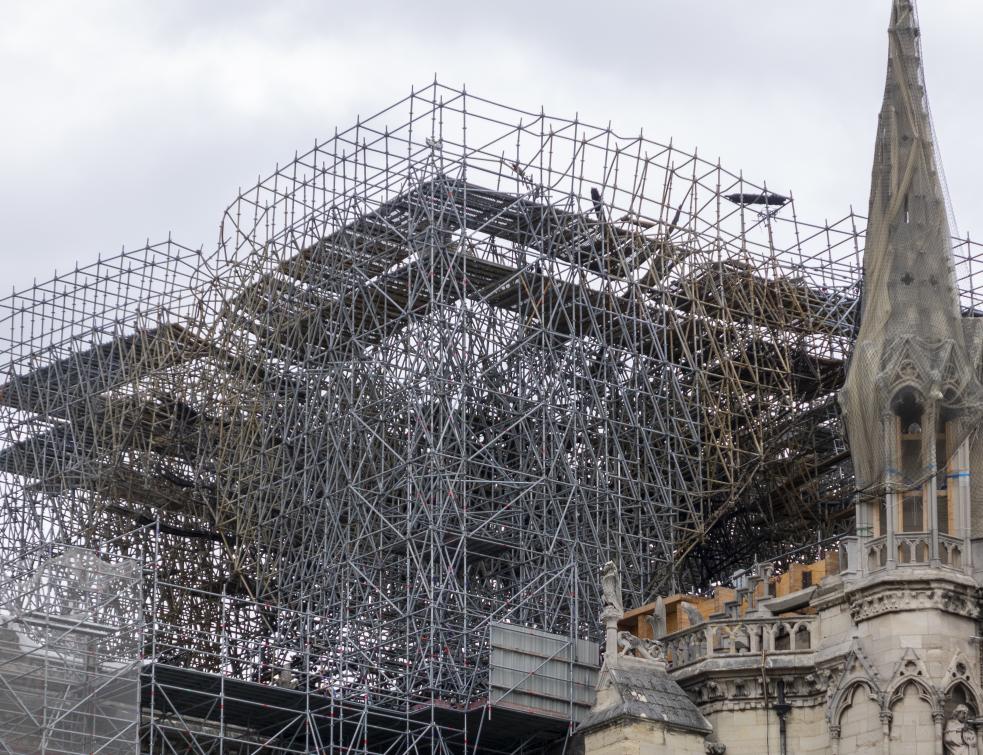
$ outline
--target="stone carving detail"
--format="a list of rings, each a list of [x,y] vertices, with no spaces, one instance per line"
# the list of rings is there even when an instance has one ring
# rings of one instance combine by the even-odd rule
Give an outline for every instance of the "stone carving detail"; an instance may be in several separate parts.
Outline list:
[[[827,711],[831,707],[832,699],[838,688],[838,683],[843,673],[843,668],[838,665],[816,669],[816,676],[818,680],[819,687],[825,691],[826,703]]]
[[[806,675],[803,679],[807,694],[816,694],[824,689],[823,679],[819,674],[811,673]]]
[[[975,730],[969,721],[969,709],[964,705],[960,704],[955,709],[952,717],[946,722],[943,740],[946,755],[974,755],[977,751],[977,738]]]
[[[921,699],[931,707],[934,717],[940,725],[944,717],[941,706],[942,697],[935,685],[931,683],[927,668],[918,653],[912,648],[907,648],[895,669],[886,695],[884,705],[886,710],[893,710],[894,706],[901,700],[909,686],[913,685]]]
[[[744,677],[719,679],[709,679],[693,684],[682,683],[692,699],[702,706],[711,706],[703,710],[739,710],[763,708],[771,704],[777,697],[779,678],[768,679],[768,692],[765,696],[764,684],[758,675]],[[791,700],[801,701],[808,705],[814,705],[817,697],[821,700],[826,691],[824,679],[817,674],[807,673],[782,676],[780,680],[784,686],[785,695]]]
[[[878,703],[883,713],[886,699],[881,682],[876,671],[865,654],[859,640],[855,639],[853,644],[842,665],[838,671],[834,669],[826,671],[829,681],[827,696],[827,720],[830,726],[838,726],[843,709],[847,705],[854,690],[859,685],[865,687],[870,698]],[[832,679],[836,680],[835,686]]]
[[[892,589],[850,597],[850,614],[855,622],[860,622],[883,614],[900,611],[936,609],[975,619],[979,617],[979,608],[973,596],[946,589],[909,587],[904,589]]]
[[[617,612],[619,615],[623,615],[624,611],[622,599],[621,578],[617,567],[613,561],[609,561],[603,565],[601,572],[601,582],[603,603],[605,611]]]
[[[627,631],[621,631],[618,635],[618,648],[621,655],[654,661],[663,662],[665,658],[664,645],[658,641],[642,639]]]
[[[896,666],[893,676],[895,685],[903,680],[915,678],[928,681],[928,671],[918,653],[912,648],[906,648],[902,658]]]
[[[706,701],[717,700],[726,697],[726,692],[722,686],[716,681],[711,680],[706,682],[700,690],[700,696],[701,700]]]
[[[841,667],[842,671],[835,686],[831,687],[827,699],[827,719],[832,737],[837,738],[840,718],[858,688],[864,688],[868,698],[879,705],[881,721],[888,731],[893,719],[893,710],[908,690],[913,688],[921,699],[930,707],[933,720],[938,727],[937,731],[942,734],[945,721],[944,705],[946,696],[941,687],[935,683],[917,649],[907,648],[888,679],[881,679],[862,651],[859,640],[855,639],[852,648]],[[950,687],[961,684],[967,694],[975,696],[970,678],[969,666],[958,652],[954,657],[944,680],[950,682]],[[964,755],[969,751],[949,748],[949,739],[956,741],[955,727],[959,726],[960,736],[969,714],[950,724],[945,726],[946,752]],[[975,730],[970,722],[966,738],[975,742]],[[971,752],[975,755],[977,749],[973,743]]]
[[[960,652],[956,652],[949,664],[944,676],[942,686],[947,690],[956,684],[961,684],[979,698],[980,698],[977,685],[973,677],[969,660]]]
[[[683,611],[684,611],[691,626],[697,626],[704,623],[705,619],[697,608],[691,604],[685,601],[681,604]]]
[[[726,751],[726,745],[718,742],[705,742],[705,751],[707,755],[725,755]]]

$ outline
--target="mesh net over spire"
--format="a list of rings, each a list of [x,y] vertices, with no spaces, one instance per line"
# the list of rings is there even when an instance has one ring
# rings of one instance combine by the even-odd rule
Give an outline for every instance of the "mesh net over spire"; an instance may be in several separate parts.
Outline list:
[[[925,86],[917,21],[911,1],[899,0],[894,4],[890,32],[890,52],[884,101],[878,127],[864,263],[864,283],[861,325],[845,388],[841,395],[858,489],[875,492],[886,485],[903,488],[915,487],[944,467],[945,459],[925,455],[915,463],[898,461],[885,434],[885,422],[901,421],[901,431],[921,433],[923,423],[949,427],[949,444],[940,454],[951,454],[980,420],[983,396],[976,374],[980,351],[979,319],[963,319],[950,234],[949,210],[931,125]]]

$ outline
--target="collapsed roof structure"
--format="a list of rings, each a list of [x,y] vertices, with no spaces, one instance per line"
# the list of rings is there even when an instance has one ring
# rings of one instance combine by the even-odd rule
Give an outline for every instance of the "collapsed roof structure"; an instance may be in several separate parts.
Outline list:
[[[299,751],[357,746],[364,751],[505,750],[568,732],[579,704],[566,687],[551,695],[522,686],[535,669],[496,681],[494,651],[518,653],[510,634],[522,627],[542,647],[566,637],[570,673],[584,664],[582,641],[597,639],[598,570],[611,557],[621,563],[626,603],[640,605],[662,590],[705,589],[753,561],[812,555],[851,527],[853,482],[836,396],[857,331],[863,217],[815,225],[797,218],[795,202],[678,148],[569,120],[515,110],[435,83],[301,155],[237,198],[224,214],[218,251],[207,254],[167,242],[101,260],[0,301],[0,549],[10,556],[58,542],[142,561],[145,566],[144,742],[153,752],[193,741],[196,751]],[[956,242],[963,308],[975,314],[978,245]]]

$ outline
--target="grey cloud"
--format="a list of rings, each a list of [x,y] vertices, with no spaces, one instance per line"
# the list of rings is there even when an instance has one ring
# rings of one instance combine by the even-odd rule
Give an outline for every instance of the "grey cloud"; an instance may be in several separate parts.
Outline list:
[[[163,237],[170,229],[183,244],[214,246],[222,211],[240,187],[362,115],[375,112],[432,77],[520,107],[613,124],[618,130],[685,145],[769,185],[795,191],[802,216],[821,221],[865,204],[875,121],[884,75],[889,0],[760,1],[706,0],[605,3],[504,1],[492,5],[451,2],[324,3],[311,0],[145,3],[93,0],[81,15],[74,3],[53,1],[15,6],[0,33],[0,96],[6,107],[0,130],[0,217],[5,283],[21,285],[105,252]],[[983,7],[971,0],[932,0],[921,8],[931,96],[957,217],[963,229],[983,229],[983,212],[975,201],[978,158],[975,133],[983,108],[973,95],[983,82]]]

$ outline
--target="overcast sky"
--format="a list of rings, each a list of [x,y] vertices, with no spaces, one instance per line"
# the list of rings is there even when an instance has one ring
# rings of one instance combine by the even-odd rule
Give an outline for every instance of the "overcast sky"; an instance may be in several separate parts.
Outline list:
[[[398,2],[150,0],[0,0],[0,113],[0,290],[20,287],[104,254],[172,236],[187,246],[214,248],[222,212],[243,186],[364,114],[371,114],[434,79],[514,106],[599,123],[692,149],[778,191],[793,190],[801,218],[821,222],[866,206],[874,132],[885,72],[889,0],[713,0],[429,2]],[[931,0],[920,7],[930,96],[959,228],[983,234],[980,129],[983,119],[983,8],[982,0]]]

